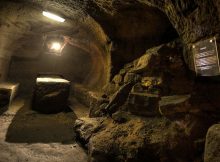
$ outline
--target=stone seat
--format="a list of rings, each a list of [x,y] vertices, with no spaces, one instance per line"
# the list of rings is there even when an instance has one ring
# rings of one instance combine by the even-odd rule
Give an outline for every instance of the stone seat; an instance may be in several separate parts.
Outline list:
[[[128,108],[129,112],[130,112],[135,115],[148,116],[155,116],[159,114],[158,110],[159,96],[155,94],[143,93],[137,92],[133,92],[129,94],[128,101]]]
[[[73,87],[72,85],[72,90],[74,93],[74,97],[81,103],[86,106],[90,108],[89,116],[91,117],[95,117],[96,116],[95,113],[98,109],[99,111],[100,105],[110,102],[109,101],[109,99],[104,97],[106,96],[104,95],[103,97],[103,93],[95,91],[92,91],[88,89],[81,85],[77,84],[76,83]]]
[[[0,106],[4,106],[11,103],[12,101],[16,96],[18,91],[19,85],[19,83],[1,82],[3,83],[0,83]]]
[[[174,116],[178,113],[184,113],[188,112],[190,107],[189,103],[190,95],[174,95],[172,96],[165,96],[161,97],[161,99],[159,103],[159,110],[161,115],[166,116]]]
[[[90,90],[81,85],[77,84],[73,84],[75,85],[72,85],[72,90],[74,93],[74,98],[75,96],[77,100],[78,100],[83,104],[88,107],[90,107],[91,103],[97,100],[101,97],[101,94],[97,92],[93,91]]]
[[[51,113],[57,113],[62,111],[67,107],[67,103],[69,95],[70,87],[70,81],[67,80],[63,78],[54,76],[50,77],[48,76],[45,76],[41,77],[37,77],[35,85],[34,90],[32,101],[32,109],[33,109],[42,113],[50,114]]]

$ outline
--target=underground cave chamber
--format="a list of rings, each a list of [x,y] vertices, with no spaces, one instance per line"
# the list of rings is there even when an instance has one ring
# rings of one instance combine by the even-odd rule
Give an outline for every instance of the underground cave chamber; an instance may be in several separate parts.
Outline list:
[[[101,0],[38,0],[1,0],[0,5],[0,147],[0,161],[5,162],[29,161],[58,162],[181,162],[220,162],[220,74],[219,53],[220,41],[219,37],[220,27],[220,2],[212,0]]]

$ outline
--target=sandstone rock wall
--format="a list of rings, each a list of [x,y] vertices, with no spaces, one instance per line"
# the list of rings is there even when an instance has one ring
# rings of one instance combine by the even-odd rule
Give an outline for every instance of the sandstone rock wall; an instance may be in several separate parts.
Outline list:
[[[110,101],[104,105],[98,104],[92,105],[90,114],[92,114],[91,117],[102,117],[110,115],[112,119],[106,118],[103,123],[99,125],[99,129],[89,134],[90,138],[87,142],[91,162],[100,162],[104,160],[117,161],[130,161],[134,162],[142,160],[172,162],[181,161],[185,162],[192,161],[202,161],[205,145],[205,137],[208,129],[212,124],[216,123],[220,120],[218,106],[220,104],[219,100],[220,96],[219,92],[220,88],[218,82],[210,78],[196,78],[194,73],[191,72],[185,62],[182,54],[184,47],[180,40],[176,41],[147,50],[145,54],[139,58],[125,65],[123,69],[113,77],[112,81],[103,89],[106,97]],[[135,83],[131,89],[126,94],[120,95],[121,88],[130,82]],[[147,135],[141,134],[143,130],[137,130],[142,122],[150,123],[144,132],[151,130]],[[162,128],[158,128],[156,124],[166,126]],[[159,130],[160,133],[157,134],[151,133]],[[165,129],[166,135],[162,135]],[[148,137],[154,141],[148,141]],[[113,106],[115,109],[108,109]],[[83,123],[81,128],[85,128]],[[123,97],[127,97],[126,101]],[[79,127],[78,131],[81,132]],[[104,112],[107,111],[107,115]]]

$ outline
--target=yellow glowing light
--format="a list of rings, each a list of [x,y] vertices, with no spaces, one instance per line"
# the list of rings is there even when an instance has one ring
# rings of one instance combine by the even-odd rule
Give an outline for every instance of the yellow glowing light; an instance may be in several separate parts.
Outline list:
[[[52,50],[56,50],[57,51],[61,50],[61,44],[57,42],[56,42],[52,43],[52,44],[50,48]]]
[[[43,11],[43,13],[42,13],[44,16],[59,22],[64,22],[65,20],[65,19],[59,16],[49,12]]]

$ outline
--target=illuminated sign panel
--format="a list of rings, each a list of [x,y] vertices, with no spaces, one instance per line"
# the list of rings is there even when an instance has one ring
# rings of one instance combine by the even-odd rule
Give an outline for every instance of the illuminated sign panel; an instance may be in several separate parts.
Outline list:
[[[204,76],[213,76],[220,75],[220,70],[218,53],[216,41],[216,40],[215,36],[214,38],[207,39],[199,42],[193,45],[192,47],[194,58],[195,72],[196,70],[197,75]]]

